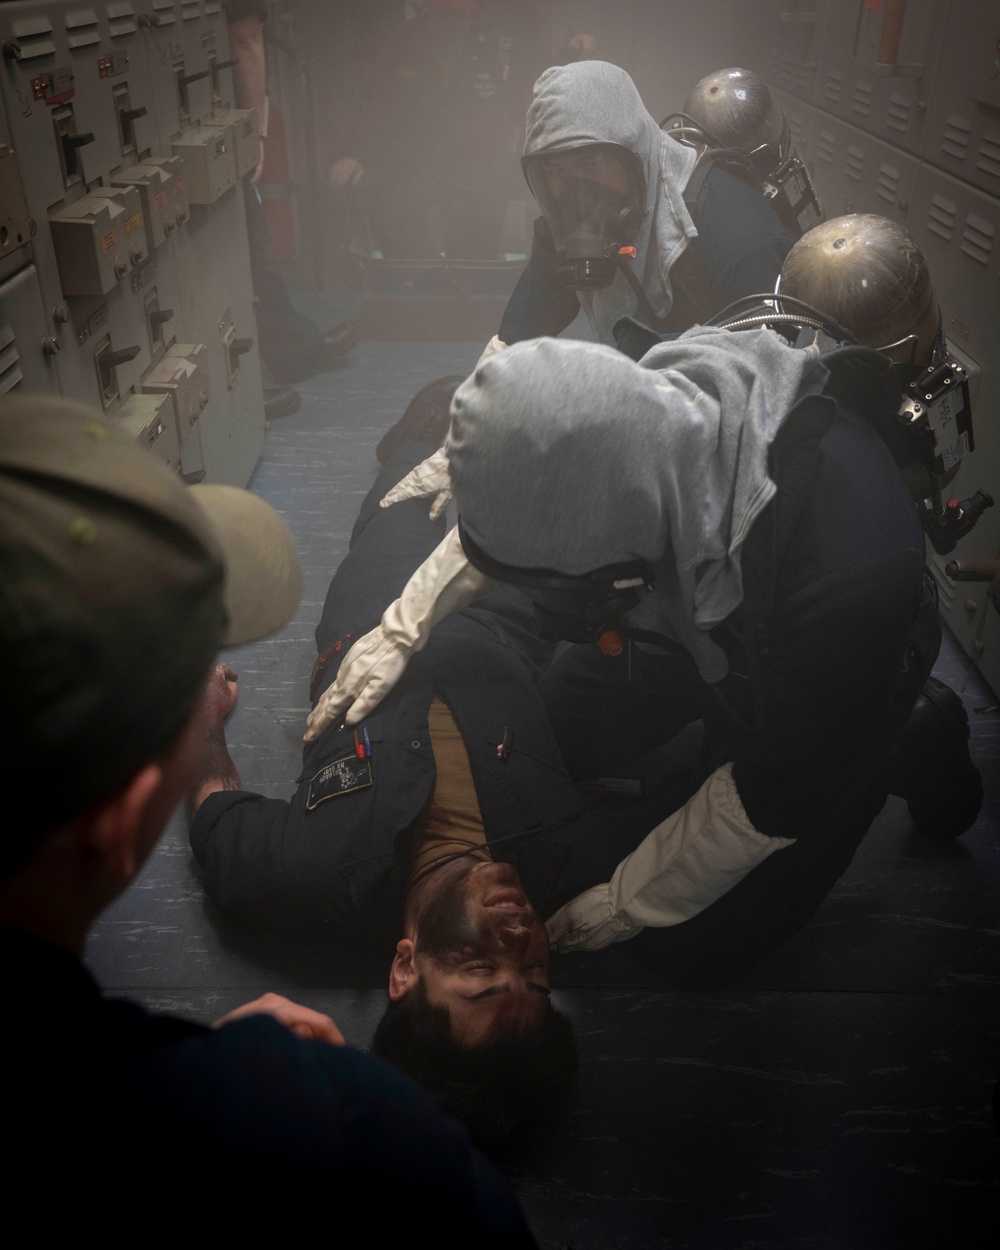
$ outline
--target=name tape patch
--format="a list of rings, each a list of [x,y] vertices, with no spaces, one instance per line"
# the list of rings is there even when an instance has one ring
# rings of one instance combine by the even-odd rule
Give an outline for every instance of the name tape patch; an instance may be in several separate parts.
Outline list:
[[[310,779],[306,805],[307,810],[312,810],[324,801],[373,785],[373,780],[370,758],[359,759],[356,754],[352,753],[325,765]]]

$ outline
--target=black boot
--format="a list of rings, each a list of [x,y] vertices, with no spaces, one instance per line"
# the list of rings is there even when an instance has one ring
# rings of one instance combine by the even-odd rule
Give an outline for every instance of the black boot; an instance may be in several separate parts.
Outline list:
[[[891,792],[905,799],[916,831],[926,837],[943,840],[958,838],[976,822],[982,802],[983,790],[981,777],[970,756],[968,718],[960,697],[938,679],[929,676],[901,733],[893,755]]]

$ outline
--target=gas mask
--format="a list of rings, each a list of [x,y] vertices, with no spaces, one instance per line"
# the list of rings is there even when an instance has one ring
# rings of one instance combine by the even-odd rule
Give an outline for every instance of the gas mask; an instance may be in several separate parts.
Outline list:
[[[562,285],[573,290],[592,290],[611,286],[618,269],[621,255],[635,256],[632,245],[641,226],[645,201],[645,181],[640,160],[632,151],[617,144],[595,143],[549,152],[535,153],[522,158],[522,167],[529,187],[542,212],[557,258],[557,277]]]
[[[565,574],[549,569],[512,566],[493,559],[471,538],[459,519],[458,527],[462,547],[470,561],[478,570],[493,579],[522,589],[535,605],[536,625],[540,635],[548,641],[564,641],[586,643],[596,641],[638,604],[641,596],[652,588],[654,575],[649,563],[640,559],[618,562],[581,575]]]

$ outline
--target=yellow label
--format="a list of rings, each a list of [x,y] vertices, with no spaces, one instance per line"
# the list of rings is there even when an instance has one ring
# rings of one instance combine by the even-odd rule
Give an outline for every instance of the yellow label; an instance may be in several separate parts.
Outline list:
[[[163,212],[168,204],[166,193],[160,191],[154,198],[154,206],[157,212]]]
[[[105,233],[101,239],[101,248],[102,252],[106,253],[115,248],[118,243],[118,233],[115,227]]]
[[[186,184],[184,180],[180,179],[175,183],[173,190],[173,194],[176,198],[182,196],[186,190]]]
[[[141,212],[135,212],[127,217],[125,221],[125,228],[126,234],[130,234],[140,227],[141,223]]]

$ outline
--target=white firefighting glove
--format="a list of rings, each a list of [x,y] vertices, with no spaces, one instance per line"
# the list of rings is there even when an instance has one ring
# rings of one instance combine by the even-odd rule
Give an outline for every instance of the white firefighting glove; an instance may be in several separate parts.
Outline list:
[[[646,927],[667,927],[690,919],[718,899],[771,854],[792,844],[796,839],[761,835],[748,820],[732,776],[731,763],[717,769],[687,803],[650,832],[640,845],[618,865],[610,881],[588,889],[558,910],[546,923],[553,951],[594,951],[635,936]]]
[[[397,483],[380,501],[380,506],[384,508],[409,499],[426,498],[431,500],[429,515],[432,520],[441,516],[452,498],[452,490],[447,455],[444,448],[440,448],[419,464]],[[508,346],[495,335],[487,345],[476,364],[476,370],[484,362]]]
[[[471,566],[460,544],[457,528],[453,528],[411,577],[399,598],[387,607],[380,625],[356,641],[343,659],[335,683],[325,691],[308,718],[305,741],[315,741],[327,727],[343,717],[347,725],[355,724],[367,717],[401,678],[411,655],[423,647],[434,624],[466,606],[497,584]]]
[[[431,502],[429,514],[431,521],[443,514],[452,497],[452,491],[447,454],[444,448],[440,448],[414,468],[393,487],[380,501],[380,506],[386,508],[395,503],[417,498],[429,498]]]

